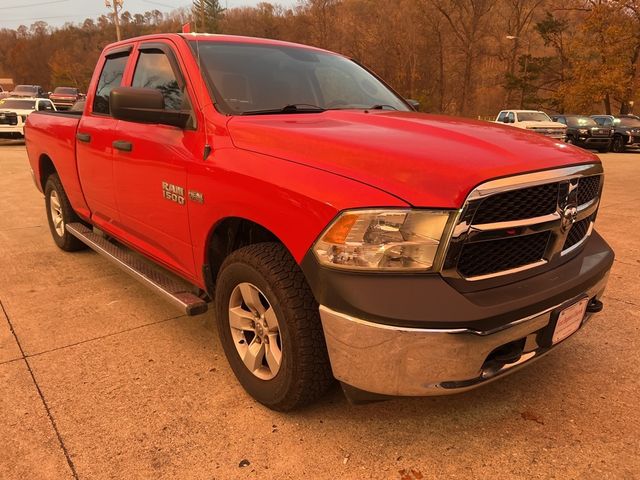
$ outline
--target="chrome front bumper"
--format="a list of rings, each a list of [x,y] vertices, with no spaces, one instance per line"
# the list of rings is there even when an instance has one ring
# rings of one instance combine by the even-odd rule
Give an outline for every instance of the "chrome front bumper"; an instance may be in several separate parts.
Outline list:
[[[394,396],[424,396],[452,394],[474,388],[520,368],[545,354],[555,346],[545,346],[538,342],[558,308],[569,303],[564,303],[490,331],[479,331],[464,329],[426,329],[397,327],[375,323],[340,313],[321,305],[320,313],[333,372],[336,379],[352,387],[371,393]],[[487,361],[489,355],[499,347],[521,340],[524,345],[520,355],[506,363]],[[599,299],[604,291],[608,277],[607,275],[583,294],[591,298]],[[591,315],[587,313],[581,327],[587,322]],[[585,296],[580,294],[575,301]]]

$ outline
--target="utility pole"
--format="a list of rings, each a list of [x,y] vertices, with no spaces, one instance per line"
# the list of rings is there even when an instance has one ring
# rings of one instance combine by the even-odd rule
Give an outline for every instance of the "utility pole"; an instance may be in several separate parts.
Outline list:
[[[108,8],[113,8],[114,22],[116,27],[116,31],[117,41],[121,41],[121,35],[119,21],[119,13],[122,9],[124,0],[105,0],[105,6]]]

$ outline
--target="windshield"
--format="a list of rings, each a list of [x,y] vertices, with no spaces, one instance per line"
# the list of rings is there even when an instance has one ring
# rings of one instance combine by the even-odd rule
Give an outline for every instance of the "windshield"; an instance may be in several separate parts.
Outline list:
[[[376,77],[349,59],[333,54],[300,48],[276,45],[262,45],[220,42],[200,42],[190,41],[195,56],[199,50],[201,62],[213,86],[218,105],[225,113],[248,114],[282,109],[287,106],[298,105],[298,111],[322,111],[319,109],[362,109],[375,107],[385,109],[409,111],[409,107]],[[286,111],[294,113],[297,109],[290,109]]]
[[[545,113],[541,112],[517,112],[518,117],[518,121],[533,121],[538,122],[547,121],[551,121],[550,117],[548,117]]]
[[[56,94],[77,95],[77,89],[73,88],[63,87],[57,87],[54,91],[55,95]]]
[[[614,124],[617,125],[624,127],[640,127],[640,120],[633,118],[617,118],[614,120]]]
[[[598,125],[596,121],[589,117],[567,117],[567,124],[572,127],[597,127]]]
[[[14,91],[17,92],[22,92],[31,93],[36,91],[36,88],[31,86],[20,85],[16,87]]]
[[[14,109],[31,110],[35,110],[35,101],[29,100],[7,99],[3,100],[0,100],[0,109]]]

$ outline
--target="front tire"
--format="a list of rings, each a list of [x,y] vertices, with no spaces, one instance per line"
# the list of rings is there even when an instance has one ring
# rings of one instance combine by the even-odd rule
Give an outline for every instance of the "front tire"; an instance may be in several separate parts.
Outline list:
[[[54,241],[58,247],[65,251],[71,252],[80,250],[86,248],[86,245],[67,231],[66,224],[81,221],[73,209],[68,199],[57,174],[53,173],[47,179],[45,185],[45,203],[49,227]]]
[[[624,139],[625,138],[620,135],[616,135],[613,140],[612,147],[611,145],[611,150],[616,153],[622,153],[625,151],[626,147]]]
[[[227,358],[234,373],[245,390],[257,401],[274,410],[289,411],[311,403],[323,395],[334,381],[332,376],[317,303],[300,268],[283,245],[276,243],[260,243],[238,249],[225,259],[217,278],[215,295],[216,317],[219,336]]]

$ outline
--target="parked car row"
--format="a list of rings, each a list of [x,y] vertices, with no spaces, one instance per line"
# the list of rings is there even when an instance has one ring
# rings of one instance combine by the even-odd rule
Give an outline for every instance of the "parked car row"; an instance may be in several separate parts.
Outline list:
[[[9,138],[20,138],[24,136],[24,128],[28,115],[35,111],[57,111],[56,106],[50,99],[33,97],[11,97],[0,100],[0,137]]]
[[[594,115],[590,116],[573,114],[562,114],[549,117],[545,112],[532,110],[503,110],[497,116],[495,122],[508,124],[516,127],[533,131],[558,140],[562,140],[583,148],[595,149],[602,153],[610,151],[620,153],[631,147],[640,147],[640,117],[633,115]]]
[[[47,92],[39,85],[17,85],[14,89],[8,92],[0,86],[0,138],[20,138],[24,136],[24,127],[28,115],[35,111],[73,110],[78,108],[77,105],[84,105],[85,96],[77,88],[69,87],[58,87],[52,92]]]
[[[582,115],[575,115],[561,115],[553,117],[554,121],[558,122],[566,126],[566,142],[584,148],[591,149],[595,149],[602,153],[608,152],[610,150],[613,137],[613,129],[604,126],[600,126],[593,118]]]
[[[640,117],[633,115],[621,115],[617,116],[607,115],[595,115],[591,117],[599,125],[606,128],[610,128],[613,132],[612,137],[611,151],[618,153],[622,153],[629,147],[640,147]]]
[[[12,98],[40,98],[51,99],[58,109],[67,109],[72,107],[75,102],[86,97],[77,88],[71,87],[58,87],[52,92],[47,92],[39,85],[18,85],[10,92],[3,91],[2,87],[0,87],[0,99],[11,97]]]

